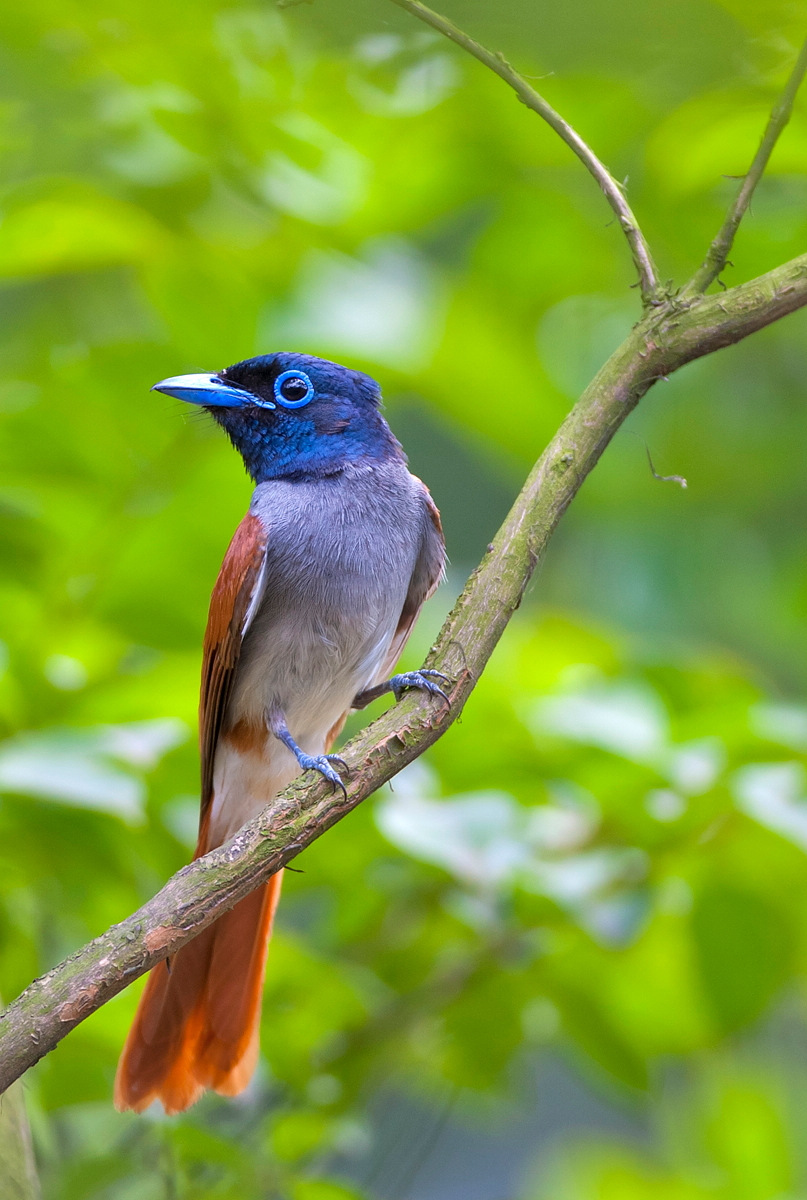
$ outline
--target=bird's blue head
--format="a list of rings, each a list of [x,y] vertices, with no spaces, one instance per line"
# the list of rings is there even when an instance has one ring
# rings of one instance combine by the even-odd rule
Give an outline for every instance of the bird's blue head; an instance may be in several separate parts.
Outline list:
[[[256,484],[272,479],[303,480],[336,474],[348,465],[403,457],[402,451],[379,410],[381,400],[379,385],[368,376],[329,361],[297,353],[281,352],[245,360],[214,374],[196,374],[167,378],[152,389],[204,407],[227,432]]]

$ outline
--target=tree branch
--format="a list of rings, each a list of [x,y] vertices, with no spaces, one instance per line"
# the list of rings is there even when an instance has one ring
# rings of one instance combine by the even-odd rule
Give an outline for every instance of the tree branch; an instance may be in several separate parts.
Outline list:
[[[393,0],[394,3],[436,30],[484,64],[512,88],[525,105],[544,119],[581,161],[597,182],[616,216],[628,242],[637,273],[644,307],[648,307],[660,302],[660,291],[656,269],[649,246],[620,186],[604,165],[574,129],[551,106],[506,60],[502,54],[489,51],[445,18],[417,0]]]
[[[228,843],[183,868],[144,906],[36,981],[0,1015],[0,1092],[27,1070],[87,1016],[162,959],[176,951],[296,855],[440,737],[461,712],[497,642],[518,605],[556,525],[613,436],[651,385],[686,363],[735,342],[807,304],[807,254],[722,294],[684,302],[672,298],[648,312],[594,378],[534,467],[487,554],[472,575],[442,629],[427,663],[451,676],[451,708],[416,696],[408,697],[352,740],[343,752],[352,772],[346,798],[323,781],[311,784],[307,776],[291,785]]]
[[[773,108],[761,141],[750,167],[718,233],[711,244],[703,262],[683,290],[682,295],[690,297],[705,291],[725,267],[737,230],[753,196],[754,191],[764,172],[777,141],[790,118],[797,93],[807,71],[807,43],[806,39],[777,104]]]

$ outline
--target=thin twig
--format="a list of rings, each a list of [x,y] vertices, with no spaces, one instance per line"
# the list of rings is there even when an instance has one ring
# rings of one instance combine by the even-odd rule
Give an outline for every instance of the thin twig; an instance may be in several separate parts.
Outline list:
[[[447,619],[426,664],[451,676],[450,709],[416,696],[405,699],[352,740],[342,752],[351,769],[347,799],[324,781],[311,783],[307,772],[224,845],[183,868],[143,907],[34,982],[0,1016],[0,1092],[47,1053],[75,1026],[157,963],[179,949],[312,842],[439,738],[459,715],[523,595],[558,522],[611,439],[650,387],[688,362],[733,343],[807,304],[807,253],[757,279],[687,307],[670,300],[645,315],[594,378],[535,465],[504,524]]]
[[[638,277],[644,306],[648,307],[659,303],[661,297],[656,268],[647,242],[620,186],[597,156],[572,127],[507,61],[502,54],[489,51],[444,17],[416,0],[391,0],[397,5],[438,31],[485,65],[509,85],[525,105],[544,119],[576,155],[596,180],[615,214],[628,242]]]
[[[739,225],[749,205],[755,189],[763,174],[776,144],[791,116],[796,95],[807,71],[807,43],[806,39],[780,97],[773,109],[756,153],[750,167],[718,233],[711,244],[706,258],[682,291],[682,296],[691,297],[704,292],[725,267]]]
[[[657,480],[663,482],[672,482],[677,484],[683,489],[687,489],[688,485],[686,478],[676,474],[664,476],[656,472],[650,453],[649,447],[645,444],[646,453],[651,474]]]

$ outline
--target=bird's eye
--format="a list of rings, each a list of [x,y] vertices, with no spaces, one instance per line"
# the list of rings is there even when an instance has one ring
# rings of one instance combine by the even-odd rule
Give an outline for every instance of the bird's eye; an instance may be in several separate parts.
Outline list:
[[[274,391],[275,397],[279,404],[286,408],[299,408],[310,402],[314,395],[314,389],[310,379],[303,371],[290,370],[280,374],[274,382]]]

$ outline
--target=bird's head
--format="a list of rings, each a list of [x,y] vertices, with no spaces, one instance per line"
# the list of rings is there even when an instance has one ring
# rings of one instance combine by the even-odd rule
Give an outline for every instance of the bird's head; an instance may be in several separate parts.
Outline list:
[[[351,465],[403,456],[400,447],[379,410],[381,400],[379,385],[368,376],[329,361],[297,353],[281,352],[245,360],[214,374],[192,374],[164,379],[152,389],[203,407],[223,427],[242,456],[249,473],[257,484],[270,479],[310,479],[334,474]]]

